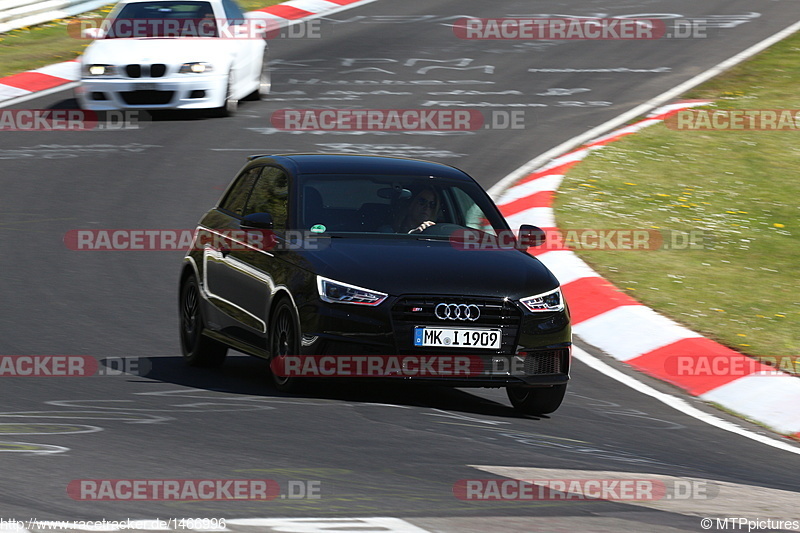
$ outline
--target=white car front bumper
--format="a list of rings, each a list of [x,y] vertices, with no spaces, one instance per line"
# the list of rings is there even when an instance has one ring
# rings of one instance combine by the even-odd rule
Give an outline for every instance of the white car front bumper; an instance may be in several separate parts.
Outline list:
[[[159,79],[148,78],[139,79],[121,78],[82,78],[79,85],[75,90],[75,95],[81,108],[96,111],[127,109],[188,109],[213,108],[223,106],[227,90],[227,75],[185,74],[177,74]]]

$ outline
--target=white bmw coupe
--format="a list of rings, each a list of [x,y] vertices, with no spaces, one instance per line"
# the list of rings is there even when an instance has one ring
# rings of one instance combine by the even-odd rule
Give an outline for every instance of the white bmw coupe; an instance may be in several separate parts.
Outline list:
[[[82,36],[95,39],[86,49],[81,59],[81,79],[75,93],[80,108],[97,111],[127,109],[214,109],[223,116],[235,113],[239,100],[248,96],[263,97],[270,92],[270,74],[268,68],[266,23],[254,13],[244,14],[234,0],[123,0],[116,5],[105,21],[97,27],[85,29]]]

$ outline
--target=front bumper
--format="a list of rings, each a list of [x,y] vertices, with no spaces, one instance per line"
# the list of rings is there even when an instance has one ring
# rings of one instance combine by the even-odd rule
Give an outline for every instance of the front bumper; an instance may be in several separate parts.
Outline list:
[[[196,109],[221,107],[224,103],[227,89],[227,75],[187,74],[174,74],[171,76],[157,79],[149,78],[141,79],[119,78],[82,78],[80,84],[75,90],[75,95],[81,108],[96,111],[128,109]]]
[[[466,325],[442,321],[425,313],[426,303],[459,300],[451,296],[405,296],[397,298],[389,298],[377,307],[327,303],[316,301],[299,307],[303,335],[301,355],[366,356],[466,356],[479,364],[471,366],[481,371],[457,376],[397,376],[392,378],[459,386],[488,387],[519,386],[552,386],[568,382],[571,362],[571,333],[568,310],[550,313],[529,313],[511,301],[494,298],[460,298],[461,301],[478,302],[486,312],[484,318],[469,325],[476,328],[499,328],[503,332],[501,349],[465,349],[418,347],[413,345],[413,329],[418,326],[445,327]],[[410,315],[407,309],[420,307],[424,310]]]

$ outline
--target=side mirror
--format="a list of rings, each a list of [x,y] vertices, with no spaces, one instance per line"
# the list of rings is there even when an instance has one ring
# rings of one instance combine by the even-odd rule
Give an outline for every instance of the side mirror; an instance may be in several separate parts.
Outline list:
[[[543,245],[546,239],[546,235],[545,231],[538,227],[533,225],[523,224],[519,230],[517,241],[518,249],[525,250],[530,247],[537,247]]]
[[[240,229],[265,229],[269,230],[273,229],[274,225],[273,216],[269,213],[262,212],[260,213],[252,213],[244,217],[240,223]]]

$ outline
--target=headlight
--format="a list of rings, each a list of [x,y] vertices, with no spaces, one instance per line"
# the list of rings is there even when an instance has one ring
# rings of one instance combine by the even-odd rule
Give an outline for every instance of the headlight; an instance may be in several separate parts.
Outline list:
[[[320,297],[323,301],[331,303],[339,303],[354,304],[374,306],[378,305],[388,297],[387,294],[379,292],[317,276],[317,284]]]
[[[95,76],[112,76],[116,74],[116,67],[112,65],[102,64],[93,64],[85,67],[84,71],[86,75]]]
[[[521,299],[520,302],[525,305],[526,308],[532,312],[552,312],[564,310],[564,300],[560,288],[537,295]]]
[[[179,68],[179,73],[204,73],[213,71],[213,67],[210,63],[202,62],[188,62],[190,63],[185,63]]]

